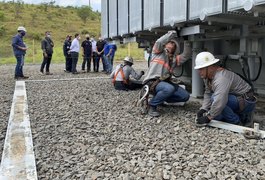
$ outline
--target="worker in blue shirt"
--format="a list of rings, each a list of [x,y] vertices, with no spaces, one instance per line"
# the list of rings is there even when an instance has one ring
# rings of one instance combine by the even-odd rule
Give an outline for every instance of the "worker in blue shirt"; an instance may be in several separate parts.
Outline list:
[[[29,78],[28,76],[24,76],[23,71],[24,59],[26,52],[27,48],[26,45],[23,41],[23,37],[26,35],[26,31],[25,27],[21,26],[19,26],[17,30],[18,32],[18,34],[14,36],[12,40],[12,44],[14,55],[16,58],[17,62],[15,70],[15,79],[25,79]]]
[[[112,72],[113,66],[113,64],[115,53],[117,49],[117,47],[115,43],[111,43],[110,46],[110,68]]]
[[[111,66],[111,62],[109,61],[111,61],[110,57],[111,51],[111,46],[107,41],[104,46],[103,57],[103,67],[104,67],[107,74],[110,74],[112,70]]]
[[[110,74],[112,72],[113,66],[113,61],[115,53],[117,48],[115,44],[111,43],[106,43],[104,47],[104,57],[103,55],[104,63],[106,68],[107,74]]]

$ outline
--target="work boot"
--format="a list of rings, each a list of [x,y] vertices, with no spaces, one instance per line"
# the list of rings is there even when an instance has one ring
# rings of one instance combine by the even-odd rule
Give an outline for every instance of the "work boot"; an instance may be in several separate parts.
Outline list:
[[[24,79],[28,79],[30,77],[28,76],[23,76],[20,78]]]
[[[150,106],[148,112],[149,115],[153,117],[157,117],[160,116],[160,113],[158,112],[156,107],[154,106]]]
[[[53,73],[47,72],[46,71],[46,75],[53,75]]]

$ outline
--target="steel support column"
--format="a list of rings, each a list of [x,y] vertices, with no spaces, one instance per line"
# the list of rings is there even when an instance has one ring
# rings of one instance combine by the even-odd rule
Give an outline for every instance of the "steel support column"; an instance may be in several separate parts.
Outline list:
[[[198,73],[197,70],[194,69],[195,63],[195,59],[197,55],[201,50],[203,46],[203,43],[201,42],[193,42],[193,46],[192,63],[192,92],[191,96],[196,98],[203,97],[203,82]]]

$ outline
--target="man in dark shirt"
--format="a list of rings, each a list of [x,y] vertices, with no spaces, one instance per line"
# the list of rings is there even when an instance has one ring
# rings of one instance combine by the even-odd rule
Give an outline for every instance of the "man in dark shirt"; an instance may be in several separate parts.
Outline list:
[[[104,71],[106,72],[107,71],[107,67],[105,67],[104,59],[103,58],[104,46],[106,42],[100,37],[99,38],[96,44],[97,52],[97,61],[99,64],[100,58],[102,60],[103,70]],[[96,71],[98,71],[98,66],[97,69]]]
[[[26,53],[27,48],[24,42],[23,43],[23,38],[26,34],[26,29],[23,27],[21,26],[17,28],[18,34],[13,37],[12,42],[13,51],[17,61],[17,64],[15,70],[15,79],[27,79],[28,77],[23,74],[24,57]]]
[[[71,72],[72,67],[72,63],[70,51],[71,41],[72,36],[68,35],[67,36],[63,46],[63,51],[65,58],[66,61],[65,72]]]
[[[43,52],[43,60],[40,70],[41,73],[44,73],[44,68],[46,65],[46,75],[52,75],[52,73],[50,73],[49,69],[52,57],[54,44],[51,38],[51,33],[48,31],[45,32],[45,37],[41,42],[41,48]]]
[[[85,66],[87,62],[87,72],[90,72],[91,70],[91,64],[92,48],[92,43],[91,43],[89,35],[87,33],[86,38],[86,40],[82,42],[81,46],[83,50],[83,56],[82,71],[85,72]]]

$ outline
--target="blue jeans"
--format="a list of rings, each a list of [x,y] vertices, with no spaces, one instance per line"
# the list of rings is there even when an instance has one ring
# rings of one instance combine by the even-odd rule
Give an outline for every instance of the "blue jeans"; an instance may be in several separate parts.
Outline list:
[[[222,120],[222,121],[234,124],[237,124],[242,120],[246,118],[246,116],[250,116],[248,115],[253,112],[255,108],[255,102],[249,102],[245,100],[245,107],[243,111],[241,112],[239,112],[239,103],[237,98],[235,95],[229,94],[228,97],[228,101],[226,105],[221,114],[213,118],[217,120]],[[212,97],[211,100],[214,101],[214,97]]]
[[[111,70],[113,67],[114,56],[115,55],[111,56],[111,61],[110,59],[111,64],[110,62],[111,66]]]
[[[105,66],[105,70],[107,73],[111,73],[112,69],[111,64],[111,58],[112,57],[108,56],[103,55],[103,66]]]
[[[149,103],[152,106],[156,107],[156,106],[164,103],[164,101],[171,103],[180,102],[185,102],[189,100],[190,96],[188,92],[184,89],[176,84],[172,84],[164,81],[160,81],[162,82],[159,82],[155,89],[155,91],[156,91],[154,96]]]
[[[16,57],[15,55],[17,62],[15,70],[15,77],[23,77],[24,76],[23,73],[24,57],[24,55],[17,55]]]

